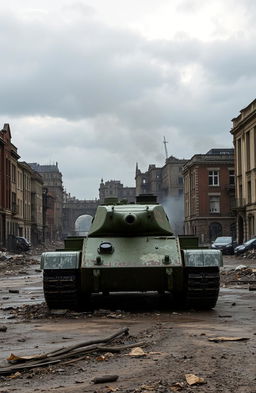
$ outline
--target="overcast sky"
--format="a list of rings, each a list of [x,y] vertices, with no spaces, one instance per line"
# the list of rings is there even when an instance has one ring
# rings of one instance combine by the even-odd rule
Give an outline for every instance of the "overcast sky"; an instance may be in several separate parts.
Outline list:
[[[136,161],[144,172],[151,163],[162,167],[165,161],[163,137],[168,141],[168,153],[179,158],[190,158],[193,154],[206,152],[213,147],[232,147],[231,120],[256,97],[256,4],[255,0],[146,0],[21,0],[9,0],[1,5],[0,22],[0,81],[1,91],[0,122],[10,124],[13,142],[17,147],[23,161],[45,164],[58,163],[66,190],[80,199],[93,199],[97,197],[100,180],[120,180],[126,186],[133,186]]]

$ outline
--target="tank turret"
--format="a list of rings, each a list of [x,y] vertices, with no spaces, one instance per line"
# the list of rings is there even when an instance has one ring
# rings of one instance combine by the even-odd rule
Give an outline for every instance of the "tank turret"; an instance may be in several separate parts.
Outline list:
[[[172,235],[173,233],[167,216],[162,206],[158,205],[140,205],[142,204],[132,205],[125,204],[123,205],[115,205],[99,206],[95,217],[93,221],[88,235],[89,237],[114,236],[159,236]]]

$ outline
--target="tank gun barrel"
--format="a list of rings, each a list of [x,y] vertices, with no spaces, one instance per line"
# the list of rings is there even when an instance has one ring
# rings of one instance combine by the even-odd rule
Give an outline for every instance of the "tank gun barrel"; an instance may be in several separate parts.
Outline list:
[[[129,225],[131,226],[136,224],[138,220],[137,214],[136,216],[134,213],[130,213],[124,216],[124,220],[125,224]]]

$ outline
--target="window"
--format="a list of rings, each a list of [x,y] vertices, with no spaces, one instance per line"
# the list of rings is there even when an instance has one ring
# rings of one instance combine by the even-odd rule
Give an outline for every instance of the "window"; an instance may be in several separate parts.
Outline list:
[[[210,170],[209,173],[209,178],[208,176],[209,181],[209,185],[214,186],[218,186],[219,184],[219,171],[215,170]]]
[[[229,183],[230,185],[234,185],[235,183],[235,174],[234,170],[229,170]]]
[[[16,212],[17,208],[16,201],[16,193],[12,192],[11,197],[12,197],[12,201],[10,202],[12,202],[12,206],[11,207],[13,212]]]
[[[250,143],[250,131],[249,131],[245,134],[246,138],[246,158],[247,162],[246,160],[247,171],[251,170],[250,169],[251,150]]]
[[[241,175],[242,165],[242,160],[241,143],[241,139],[240,137],[237,141],[237,167],[238,175]]]
[[[252,202],[251,193],[251,181],[248,181],[247,185],[248,199],[248,203],[251,203]]]
[[[16,169],[15,165],[12,164],[11,167],[11,179],[13,183],[16,183]]]
[[[219,213],[220,211],[220,197],[218,196],[210,196],[209,199],[209,209],[210,213]]]

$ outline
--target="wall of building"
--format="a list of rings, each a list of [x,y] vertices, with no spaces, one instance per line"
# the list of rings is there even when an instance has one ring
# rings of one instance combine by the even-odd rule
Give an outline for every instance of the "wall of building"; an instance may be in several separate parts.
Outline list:
[[[63,190],[62,175],[58,167],[58,163],[55,165],[41,165],[37,163],[29,163],[30,167],[41,175],[43,180],[43,184],[46,191],[46,195],[48,200],[46,207],[45,222],[44,238],[51,241],[60,240],[63,238]]]
[[[254,100],[245,108],[240,111],[240,115],[232,120],[233,126],[231,132],[235,149],[235,156],[236,164],[235,168],[236,174],[236,197],[237,219],[237,235],[239,243],[249,239],[256,235],[256,100]]]
[[[201,243],[208,244],[218,236],[235,236],[235,213],[234,209],[235,195],[234,158],[234,154],[233,149],[213,149],[207,153],[193,156],[185,165],[183,170],[184,178],[184,195],[185,217],[185,234],[190,234],[199,235]]]
[[[104,183],[102,178],[99,189],[99,197],[100,203],[103,203],[105,198],[112,197],[118,198],[118,200],[126,200],[130,203],[134,203],[136,199],[136,191],[135,187],[124,187],[122,183],[118,180],[113,180],[107,181]]]

